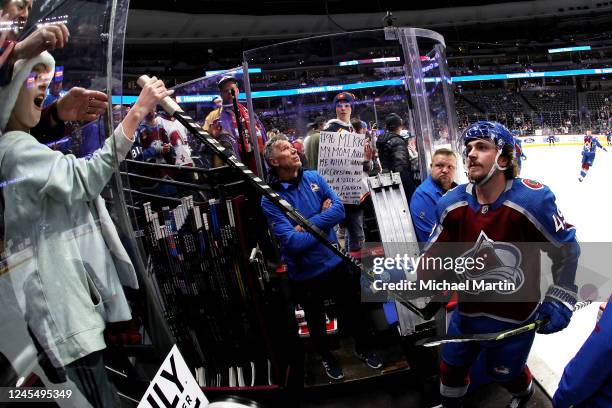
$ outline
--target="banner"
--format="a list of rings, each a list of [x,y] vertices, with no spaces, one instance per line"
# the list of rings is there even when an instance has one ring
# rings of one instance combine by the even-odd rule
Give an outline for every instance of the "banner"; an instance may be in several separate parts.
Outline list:
[[[363,181],[363,166],[365,139],[365,135],[361,134],[344,132],[321,132],[320,137],[318,163],[318,171],[334,191],[342,200],[345,204],[359,204],[360,198],[365,192],[366,187]]]
[[[137,408],[164,408],[169,407],[192,408],[202,408],[208,405],[208,401],[197,382],[193,376],[176,345],[174,345],[149,386]]]

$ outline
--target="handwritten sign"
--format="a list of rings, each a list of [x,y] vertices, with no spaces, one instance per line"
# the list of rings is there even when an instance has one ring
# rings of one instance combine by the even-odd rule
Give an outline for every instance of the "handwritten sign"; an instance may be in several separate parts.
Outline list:
[[[174,345],[149,386],[137,408],[164,408],[168,407],[179,408],[203,408],[208,405],[208,401],[180,353],[176,345]]]
[[[359,200],[365,191],[365,186],[362,181],[363,177],[363,164],[365,139],[365,135],[361,134],[345,132],[321,132],[320,137],[318,163],[318,171],[338,196],[347,204],[359,204]]]

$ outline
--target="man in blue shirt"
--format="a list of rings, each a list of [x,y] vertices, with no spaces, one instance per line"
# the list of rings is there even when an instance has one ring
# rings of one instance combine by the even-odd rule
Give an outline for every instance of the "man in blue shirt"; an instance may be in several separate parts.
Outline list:
[[[436,207],[439,200],[447,191],[456,185],[454,181],[457,164],[457,160],[454,152],[446,148],[441,148],[435,151],[430,165],[431,175],[417,188],[410,201],[410,211],[417,238],[419,243],[425,243],[434,227],[436,218]]]
[[[369,329],[359,314],[360,305],[359,284],[342,260],[328,248],[290,219],[264,195],[261,202],[262,208],[269,225],[279,244],[282,261],[286,264],[292,296],[295,302],[301,304],[304,310],[311,339],[315,350],[321,357],[323,366],[328,377],[338,380],[344,377],[340,364],[330,351],[326,336],[325,314],[324,301],[333,296],[338,307],[342,310],[341,321],[355,340],[355,355],[373,369],[382,368],[382,362],[376,354],[368,350]],[[297,151],[285,136],[274,136],[267,141],[264,150],[264,157],[270,168],[267,181],[271,188],[294,208],[325,233],[330,241],[337,241],[333,227],[345,217],[344,207],[341,200],[334,192],[319,173],[313,170],[304,170]]]

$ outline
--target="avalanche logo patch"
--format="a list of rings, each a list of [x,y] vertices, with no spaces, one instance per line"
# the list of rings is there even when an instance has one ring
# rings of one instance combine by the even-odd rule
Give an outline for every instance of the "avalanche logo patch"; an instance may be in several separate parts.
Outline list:
[[[533,190],[539,190],[543,188],[545,186],[539,182],[534,180],[528,179],[522,179],[522,183],[527,187]]]
[[[320,187],[315,183],[311,183],[310,185],[312,192],[316,192],[319,191]]]
[[[480,270],[467,270],[463,273],[456,275],[460,282],[469,281],[480,281],[485,283],[497,284],[500,282],[512,283],[513,287],[508,286],[508,290],[501,287],[495,289],[495,292],[505,295],[515,293],[522,287],[525,281],[525,275],[520,266],[522,261],[522,253],[516,246],[510,243],[493,241],[482,231],[472,248],[460,256],[460,258],[470,259],[475,259],[480,258],[484,260],[484,267]],[[465,290],[466,293],[475,294],[479,294],[485,290],[476,289],[473,284],[470,290]]]

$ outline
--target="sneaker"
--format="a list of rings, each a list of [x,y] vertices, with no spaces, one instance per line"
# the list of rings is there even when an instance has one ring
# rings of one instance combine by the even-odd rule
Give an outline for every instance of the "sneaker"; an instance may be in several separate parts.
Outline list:
[[[533,384],[531,384],[528,391],[525,394],[517,396],[513,396],[509,404],[508,404],[506,408],[522,408],[526,407],[529,400],[530,400],[534,393],[535,388],[534,390]]]
[[[355,352],[355,356],[359,359],[366,363],[370,368],[374,369],[378,369],[382,368],[383,364],[382,360],[381,359],[378,355],[373,352],[365,352],[363,353]]]
[[[583,181],[583,177],[579,177],[578,179],[580,183],[581,182]]]
[[[344,378],[344,375],[341,367],[339,363],[336,359],[332,357],[322,359],[322,364],[328,377],[334,380],[340,380]]]

